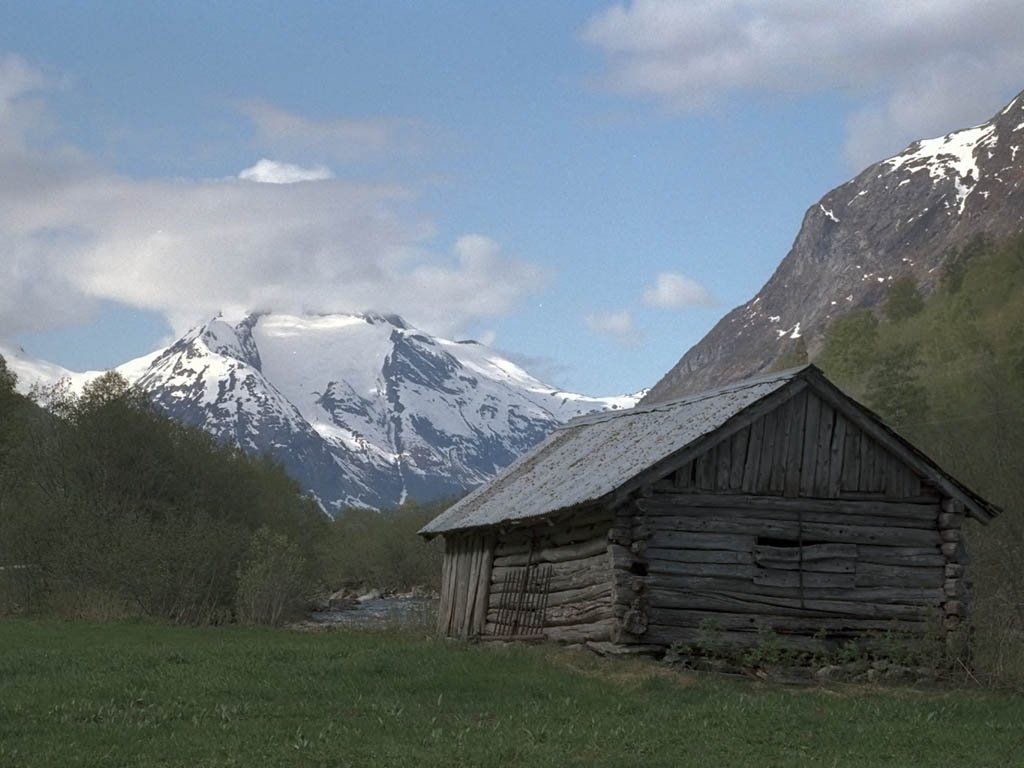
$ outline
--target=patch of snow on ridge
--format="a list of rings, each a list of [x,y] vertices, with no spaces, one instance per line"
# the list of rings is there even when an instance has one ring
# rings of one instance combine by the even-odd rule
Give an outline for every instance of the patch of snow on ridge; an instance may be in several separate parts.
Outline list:
[[[839,219],[836,217],[831,209],[826,209],[823,205],[819,203],[819,207],[824,214],[835,223],[839,223]]]
[[[979,171],[975,155],[979,147],[991,145],[995,139],[995,125],[985,124],[936,138],[921,140],[911,145],[904,153],[883,161],[883,165],[888,165],[890,173],[904,168],[911,173],[926,169],[933,180],[951,177],[955,185],[959,213],[963,212],[966,200],[979,180]]]

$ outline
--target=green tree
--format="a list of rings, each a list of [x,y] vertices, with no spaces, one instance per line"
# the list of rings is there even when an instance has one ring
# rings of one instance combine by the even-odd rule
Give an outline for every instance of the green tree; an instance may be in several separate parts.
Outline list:
[[[892,280],[889,284],[885,301],[882,307],[883,313],[890,322],[900,322],[920,313],[924,307],[924,302],[915,280],[912,275],[904,275]]]
[[[856,310],[832,321],[827,330],[824,348],[816,363],[828,374],[840,381],[853,379],[865,372],[875,354],[878,340],[878,318],[869,310]]]
[[[942,267],[942,288],[950,294],[959,293],[970,265],[974,260],[987,254],[992,250],[993,245],[984,234],[979,233],[974,236],[961,248],[953,250],[946,255]]]
[[[868,375],[865,393],[867,404],[892,426],[898,428],[922,422],[928,411],[927,392],[918,379],[917,371],[922,365],[915,345],[896,345],[881,352]]]

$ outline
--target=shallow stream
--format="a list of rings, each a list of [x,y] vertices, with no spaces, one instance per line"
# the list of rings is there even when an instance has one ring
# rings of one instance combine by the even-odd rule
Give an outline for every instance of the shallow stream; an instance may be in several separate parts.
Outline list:
[[[432,628],[436,620],[438,600],[422,598],[377,598],[368,600],[354,608],[343,610],[316,611],[310,614],[310,619],[316,622],[354,627],[375,627]]]

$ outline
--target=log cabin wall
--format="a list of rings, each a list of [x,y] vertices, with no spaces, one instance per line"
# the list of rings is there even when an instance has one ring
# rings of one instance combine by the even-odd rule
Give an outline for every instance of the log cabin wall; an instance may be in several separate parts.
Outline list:
[[[751,646],[761,642],[758,629],[769,626],[791,647],[813,649],[815,633],[824,632],[834,640],[893,630],[922,635],[940,619],[950,631],[966,616],[965,554],[960,536],[964,508],[934,491],[876,438],[864,433],[811,390],[805,390],[656,482],[644,496],[619,508],[609,538],[614,567],[616,639],[626,642],[658,644],[709,642],[709,636],[726,646]]]
[[[608,530],[612,520],[609,513],[596,510],[576,514],[562,520],[511,530],[497,535],[490,581],[488,608],[482,637],[498,639],[543,639],[572,642],[609,639],[614,625],[612,575],[608,549]]]

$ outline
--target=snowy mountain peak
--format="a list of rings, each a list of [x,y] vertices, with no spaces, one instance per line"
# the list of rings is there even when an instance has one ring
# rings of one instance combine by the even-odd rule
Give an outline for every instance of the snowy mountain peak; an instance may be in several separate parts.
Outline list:
[[[483,482],[562,423],[589,411],[633,406],[638,396],[601,398],[560,391],[527,373],[523,368],[483,344],[442,339],[410,326],[399,316],[370,313],[315,315],[263,313],[216,317],[186,333],[168,347],[117,369],[130,380],[148,390],[157,404],[176,419],[205,428],[221,440],[232,441],[253,453],[271,452],[332,515],[347,506],[390,507],[409,499],[425,500],[457,495]],[[42,371],[52,381],[62,370]]]

